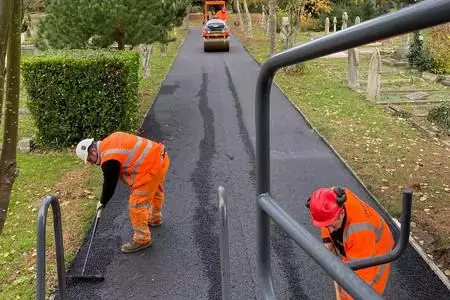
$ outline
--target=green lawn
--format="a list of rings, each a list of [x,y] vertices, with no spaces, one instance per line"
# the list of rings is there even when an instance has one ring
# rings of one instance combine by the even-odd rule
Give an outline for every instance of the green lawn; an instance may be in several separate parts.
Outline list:
[[[74,149],[58,152],[36,152],[29,154],[19,154],[17,159],[19,170],[19,175],[15,182],[8,212],[8,216],[3,233],[0,238],[0,299],[31,299],[35,297],[36,231],[37,212],[41,201],[48,194],[59,195],[63,222],[63,231],[66,267],[70,266],[84,238],[84,234],[89,227],[95,212],[95,205],[101,192],[101,182],[102,178],[100,169],[89,165],[84,165],[74,154]],[[151,76],[143,81],[140,88],[141,98],[141,116],[143,117],[151,105],[157,93],[177,54],[179,48],[187,32],[177,29],[177,41],[168,45],[168,56],[162,57],[159,51],[159,47],[155,46],[153,54]],[[53,243],[52,215],[49,210],[47,224],[47,293],[54,291],[57,285],[55,253]],[[28,136],[35,130],[30,116],[21,116],[19,124],[19,131],[21,136]],[[21,100],[21,108],[26,107],[24,96]]]

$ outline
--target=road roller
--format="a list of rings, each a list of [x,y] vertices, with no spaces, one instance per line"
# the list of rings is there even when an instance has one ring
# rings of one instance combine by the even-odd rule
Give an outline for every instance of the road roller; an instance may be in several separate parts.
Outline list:
[[[205,24],[202,31],[204,47],[204,52],[220,51],[224,51],[229,52],[229,43],[230,31],[225,21],[220,19],[209,19]]]
[[[228,16],[227,11],[226,5],[226,1],[222,0],[205,0],[204,3],[204,7],[203,24],[202,33],[204,48],[204,52],[215,51],[229,51],[229,45],[230,29],[227,25]]]

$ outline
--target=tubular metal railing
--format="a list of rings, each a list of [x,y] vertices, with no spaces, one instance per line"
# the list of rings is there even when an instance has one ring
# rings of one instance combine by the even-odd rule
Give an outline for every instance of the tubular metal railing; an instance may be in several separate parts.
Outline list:
[[[36,299],[41,300],[45,300],[45,287],[46,269],[45,265],[46,253],[46,226],[47,214],[49,206],[52,206],[53,221],[55,240],[56,254],[59,296],[60,299],[65,299],[66,295],[66,286],[64,268],[64,255],[63,242],[62,227],[60,207],[59,202],[55,196],[46,196],[41,203],[39,209],[37,227],[37,258],[36,279],[37,283],[36,290]]]
[[[219,217],[220,227],[220,245],[221,267],[222,289],[222,299],[229,299],[229,259],[228,228],[228,212],[225,191],[223,187],[219,185],[218,192],[219,211],[220,215]]]
[[[302,45],[294,47],[271,57],[262,66],[257,80],[256,93],[256,109],[255,113],[256,133],[257,203],[257,269],[259,281],[264,299],[276,299],[272,281],[270,261],[270,234],[269,227],[271,218],[280,226],[324,269],[332,276],[334,280],[356,299],[381,299],[376,293],[355,274],[352,270],[385,263],[399,257],[406,247],[409,234],[409,224],[410,218],[404,218],[402,228],[402,234],[399,242],[393,252],[386,257],[368,259],[348,266],[343,264],[303,227],[278,206],[270,195],[270,91],[276,71],[283,67],[295,64],[359,46],[379,40],[445,23],[450,21],[450,0],[426,0],[393,13],[387,14],[382,16]],[[411,200],[412,195],[411,191],[404,191],[403,210],[410,216]]]

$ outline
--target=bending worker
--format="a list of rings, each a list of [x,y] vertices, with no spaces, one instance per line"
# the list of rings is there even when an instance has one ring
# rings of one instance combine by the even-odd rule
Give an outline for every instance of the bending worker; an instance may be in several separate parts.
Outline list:
[[[227,17],[227,13],[226,6],[223,6],[221,9],[216,12],[215,17],[217,19],[221,19],[226,22],[228,18]]]
[[[76,147],[76,154],[82,161],[101,166],[103,173],[104,180],[102,194],[97,206],[97,211],[104,208],[113,195],[119,178],[130,188],[131,194],[129,198],[129,216],[134,233],[132,240],[121,247],[122,253],[131,253],[151,246],[152,240],[149,226],[159,226],[162,221],[162,210],[164,202],[164,183],[166,174],[170,164],[168,155],[163,144],[159,143],[134,135],[122,132],[115,132],[99,142],[91,138],[82,140]]]
[[[391,251],[394,245],[393,236],[388,226],[379,213],[365,202],[359,199],[350,189],[337,186],[338,187],[320,188],[313,191],[306,204],[310,211],[313,225],[320,228],[323,241],[325,247],[339,256],[344,263],[354,260],[363,259],[383,255]],[[390,263],[358,270],[354,271],[358,276],[375,290],[378,294],[383,295],[385,289],[389,278],[390,270]],[[341,299],[351,299],[353,298],[340,287],[340,293]]]

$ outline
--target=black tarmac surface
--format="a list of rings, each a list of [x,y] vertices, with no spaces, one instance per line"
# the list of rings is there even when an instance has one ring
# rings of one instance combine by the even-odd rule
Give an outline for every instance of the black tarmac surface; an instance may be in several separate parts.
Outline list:
[[[120,253],[120,246],[132,236],[127,207],[128,191],[122,184],[118,187],[114,197],[103,212],[85,273],[103,275],[106,279],[100,283],[82,283],[67,286],[70,299],[220,299],[221,285],[217,189],[221,184],[225,187],[228,201],[230,234],[231,299],[251,299],[260,298],[256,275],[255,180],[255,127],[254,123],[255,87],[259,67],[234,37],[231,42],[229,53],[203,53],[203,46],[199,29],[191,29],[171,71],[163,85],[156,101],[143,126],[144,136],[162,141],[166,144],[171,160],[171,165],[166,182],[166,204],[164,208],[165,223],[159,228],[152,229],[153,246],[143,251],[127,255]],[[311,129],[278,88],[273,87],[271,101],[271,142],[272,194],[282,207],[319,238],[319,232],[312,227],[303,201],[315,187],[339,184],[350,187],[361,197],[373,203],[357,181],[327,146]],[[282,230],[272,225],[272,264],[275,288],[279,299],[335,299],[332,280],[302,249],[290,240]],[[450,299],[449,291],[415,251],[410,246],[401,259],[395,262],[386,299]],[[84,243],[69,274],[80,274],[88,244]]]

